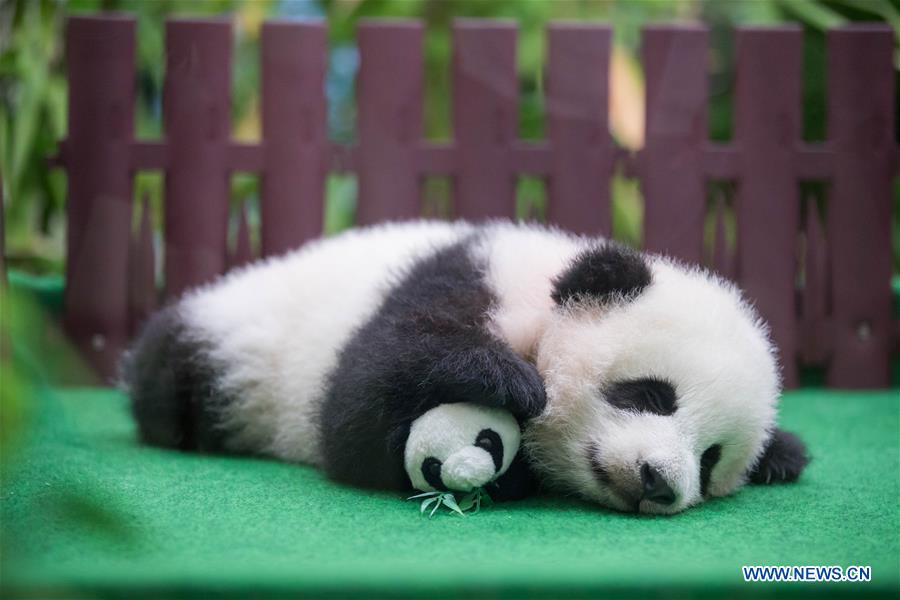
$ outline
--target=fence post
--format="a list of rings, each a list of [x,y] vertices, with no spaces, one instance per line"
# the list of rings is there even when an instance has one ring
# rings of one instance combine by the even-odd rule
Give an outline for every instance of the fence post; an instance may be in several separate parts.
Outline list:
[[[165,272],[166,292],[169,297],[177,296],[187,288],[207,282],[225,271],[226,261],[228,206],[230,191],[227,150],[230,139],[230,109],[232,30],[230,21],[202,21],[179,20],[166,22],[166,69],[164,89],[164,119],[168,156],[165,186]]]
[[[326,26],[320,23],[269,22],[263,25],[261,41],[262,120],[264,163],[262,178],[261,221],[262,256],[276,255],[297,247],[305,241],[319,236],[322,232],[325,195],[324,183],[328,167],[327,126],[327,111],[324,91],[327,54]]]
[[[796,387],[798,351],[795,300],[796,257],[799,228],[799,183],[795,175],[794,156],[802,134],[800,114],[802,70],[802,33],[798,26],[779,28],[743,28],[737,31],[737,57],[734,138],[738,153],[739,182],[737,204],[738,280],[771,328],[773,340],[780,351],[784,382],[787,387]]]
[[[662,252],[696,263],[702,263],[706,198],[702,164],[702,151],[707,139],[708,76],[707,71],[708,33],[705,27],[697,25],[653,26],[643,29],[642,53],[646,84],[646,135],[645,148],[641,153],[639,169],[645,205],[644,228],[644,245],[649,250]]]
[[[452,75],[453,101],[453,126],[457,152],[457,171],[454,194],[454,212],[457,217],[476,220],[492,217],[513,217],[515,213],[515,175],[511,168],[511,145],[516,140],[518,131],[518,82],[516,72],[516,28],[513,23],[479,20],[457,20],[453,27],[453,52]]]
[[[552,168],[548,188],[548,221],[577,233],[609,235],[611,227],[610,180],[612,175],[614,158],[608,127],[608,81],[611,29],[607,26],[553,23],[548,28],[547,116],[548,132],[552,154]]]
[[[890,27],[878,25],[857,25],[830,31],[827,38],[828,92],[828,133],[834,153],[834,170],[827,214],[827,234],[832,265],[831,280],[834,333],[833,350],[827,376],[828,385],[838,387],[883,387],[889,384],[889,355],[893,341],[893,323],[891,317],[891,181],[895,148],[894,133],[894,72],[892,64],[893,36]]]
[[[361,23],[357,30],[360,55],[357,94],[359,144],[358,156],[359,196],[355,223],[362,225],[384,220],[417,217],[421,215],[420,186],[417,156],[422,135],[423,93],[422,24],[416,21],[370,21]]]
[[[132,197],[130,159],[130,146],[133,140],[134,20],[120,17],[73,17],[68,20],[66,43],[69,89],[68,132],[64,150],[64,159],[68,174],[67,221],[67,262],[64,323],[66,331],[90,364],[107,379],[115,374],[118,357],[128,340],[128,251],[131,234]]]

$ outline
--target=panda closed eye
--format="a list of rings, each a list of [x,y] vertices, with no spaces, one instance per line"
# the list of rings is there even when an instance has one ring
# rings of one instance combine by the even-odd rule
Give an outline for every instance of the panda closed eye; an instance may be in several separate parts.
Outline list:
[[[677,409],[676,396],[676,391],[673,385],[667,381],[652,377],[648,377],[615,382],[605,392],[606,400],[614,407],[629,411],[667,416],[674,414]]]
[[[447,489],[441,478],[442,465],[442,461],[434,457],[430,456],[423,460],[421,468],[422,475],[427,483],[432,486],[435,490],[445,491]]]

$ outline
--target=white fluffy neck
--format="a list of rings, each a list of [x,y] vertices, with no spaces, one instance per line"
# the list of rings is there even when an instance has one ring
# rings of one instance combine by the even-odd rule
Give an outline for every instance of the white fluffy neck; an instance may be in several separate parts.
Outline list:
[[[486,237],[479,249],[488,266],[487,279],[499,302],[491,312],[491,330],[522,357],[533,362],[538,343],[550,322],[555,304],[551,297],[553,280],[563,271],[586,240],[560,232],[537,227],[531,228],[508,226],[498,226],[496,230]]]

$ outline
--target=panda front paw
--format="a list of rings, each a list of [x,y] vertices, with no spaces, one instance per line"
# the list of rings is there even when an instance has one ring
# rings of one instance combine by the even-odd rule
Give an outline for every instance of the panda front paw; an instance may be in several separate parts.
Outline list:
[[[468,403],[440,404],[412,422],[404,451],[405,468],[413,487],[421,491],[445,491],[468,492],[493,482],[507,471],[519,449],[521,434],[517,420],[507,410]]]
[[[504,362],[501,368],[503,373],[501,390],[505,397],[504,406],[508,408],[521,418],[530,419],[539,415],[544,411],[546,404],[546,394],[543,380],[534,366],[526,361],[516,356]]]

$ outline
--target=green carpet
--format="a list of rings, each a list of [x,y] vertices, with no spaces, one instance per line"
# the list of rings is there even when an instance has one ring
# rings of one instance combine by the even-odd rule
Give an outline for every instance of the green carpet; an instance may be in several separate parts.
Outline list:
[[[110,390],[82,389],[43,392],[32,411],[29,431],[3,459],[0,592],[40,596],[205,595],[213,592],[343,596],[355,594],[430,597],[472,593],[482,596],[633,595],[799,594],[813,591],[847,596],[868,592],[891,596],[900,591],[900,395],[897,390],[859,393],[806,390],[788,393],[783,403],[782,423],[806,439],[815,458],[800,483],[791,486],[753,487],[671,518],[616,514],[566,498],[542,498],[491,507],[466,518],[443,513],[430,520],[419,515],[417,505],[393,494],[377,494],[336,486],[310,468],[254,459],[190,455],[137,446],[123,396]],[[743,583],[740,567],[744,565],[872,565],[872,583]]]

